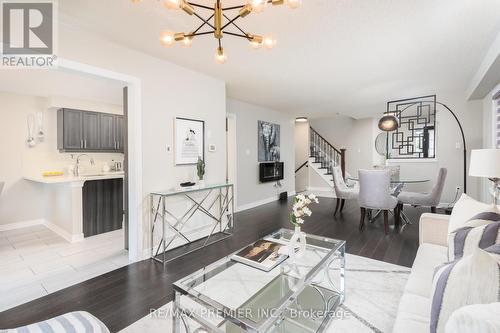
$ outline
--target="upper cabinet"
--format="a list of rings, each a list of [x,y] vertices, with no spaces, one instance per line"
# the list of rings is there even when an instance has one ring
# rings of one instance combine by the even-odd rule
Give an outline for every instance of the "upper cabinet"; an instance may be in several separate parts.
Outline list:
[[[63,152],[124,152],[124,117],[120,115],[92,112],[65,108],[58,110],[58,149]]]

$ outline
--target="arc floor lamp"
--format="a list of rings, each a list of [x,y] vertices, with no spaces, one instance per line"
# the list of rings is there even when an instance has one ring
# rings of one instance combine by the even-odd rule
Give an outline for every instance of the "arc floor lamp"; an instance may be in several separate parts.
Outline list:
[[[391,132],[397,130],[399,127],[399,121],[397,115],[399,114],[408,108],[415,105],[429,104],[433,103],[442,107],[451,113],[451,114],[456,121],[458,125],[462,139],[463,145],[463,186],[464,193],[467,193],[467,157],[466,140],[462,125],[456,115],[449,106],[443,103],[436,101],[436,95],[426,96],[393,101],[388,102],[388,105],[400,102],[404,105],[404,109],[397,111],[395,116],[395,111],[386,111],[379,121],[378,125],[379,129],[385,132]]]

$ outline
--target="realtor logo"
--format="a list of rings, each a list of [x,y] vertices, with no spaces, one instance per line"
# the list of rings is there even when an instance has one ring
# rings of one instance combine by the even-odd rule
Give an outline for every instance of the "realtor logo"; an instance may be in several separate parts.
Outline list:
[[[55,30],[55,4],[52,0],[42,1],[25,1],[3,0],[1,4],[2,12],[2,67],[13,67],[17,68],[22,67],[53,67],[56,59],[54,54]]]

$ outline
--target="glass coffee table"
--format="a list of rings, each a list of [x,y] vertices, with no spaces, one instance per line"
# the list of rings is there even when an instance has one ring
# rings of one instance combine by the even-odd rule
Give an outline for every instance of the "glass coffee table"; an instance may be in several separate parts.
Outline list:
[[[345,297],[345,241],[311,235],[307,235],[307,246],[305,252],[301,257],[289,258],[269,272],[263,271],[231,260],[232,254],[174,283],[175,297],[173,307],[173,332],[218,332],[222,333],[257,332],[284,332],[288,333],[303,332],[323,332]],[[281,229],[263,238],[287,244],[293,234],[293,230]]]

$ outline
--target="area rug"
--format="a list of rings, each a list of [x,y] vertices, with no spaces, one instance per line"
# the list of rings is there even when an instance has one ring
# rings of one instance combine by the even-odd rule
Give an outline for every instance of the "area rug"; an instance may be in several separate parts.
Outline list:
[[[404,267],[362,257],[347,254],[345,279],[346,285],[346,300],[339,310],[343,312],[344,316],[339,316],[332,319],[326,331],[330,333],[351,332],[361,333],[366,332],[391,332],[395,319],[399,302],[410,272],[409,268]],[[171,307],[171,302],[160,308],[121,331],[125,333],[159,333],[172,332],[171,317],[160,315],[168,312]]]

